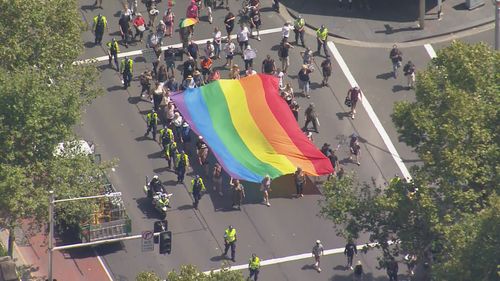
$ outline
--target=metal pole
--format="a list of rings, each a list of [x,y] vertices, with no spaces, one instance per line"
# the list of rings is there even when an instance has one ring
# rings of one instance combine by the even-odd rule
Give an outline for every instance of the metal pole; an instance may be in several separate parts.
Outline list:
[[[425,22],[424,24],[425,18],[425,0],[420,0],[419,3],[419,25],[420,29],[424,29],[424,28]]]
[[[54,193],[53,191],[49,191],[49,222],[48,253],[48,281],[53,281],[53,274],[52,270],[53,262],[53,251],[54,221],[53,222],[54,218],[53,219],[54,213]]]
[[[500,48],[500,0],[496,0],[495,3],[495,50],[497,50],[497,52]]]

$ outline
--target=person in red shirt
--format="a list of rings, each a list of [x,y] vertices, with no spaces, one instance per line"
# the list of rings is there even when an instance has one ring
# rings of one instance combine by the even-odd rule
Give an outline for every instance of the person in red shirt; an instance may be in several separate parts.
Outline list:
[[[133,21],[133,24],[136,30],[136,32],[134,36],[134,41],[139,34],[140,41],[142,42],[143,36],[143,34],[145,30],[145,21],[141,14],[137,12],[136,16]]]
[[[195,0],[192,0],[188,7],[187,6],[186,17],[189,18],[193,18],[198,19],[198,7]]]
[[[201,66],[201,72],[203,76],[205,83],[207,83],[209,82],[207,78],[211,72],[212,65],[213,63],[211,58],[206,56],[202,57],[202,60],[200,64]]]

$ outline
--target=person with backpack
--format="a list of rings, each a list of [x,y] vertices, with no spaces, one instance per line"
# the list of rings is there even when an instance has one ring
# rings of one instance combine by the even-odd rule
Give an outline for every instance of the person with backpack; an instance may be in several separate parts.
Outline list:
[[[272,75],[275,72],[276,68],[274,60],[269,56],[271,55],[267,55],[266,57],[267,58],[263,60],[262,65],[262,71],[263,73]]]
[[[112,60],[113,58],[118,72],[119,70],[118,58],[117,56],[120,50],[119,51],[119,47],[118,43],[115,38],[112,38],[112,41],[107,43],[106,45],[108,48],[108,59],[110,67],[112,64]]]
[[[283,38],[279,46],[278,51],[278,58],[279,56],[281,63],[282,61],[282,70],[286,75],[287,71],[287,70],[290,64],[289,55],[289,49],[295,48],[289,43],[288,44],[287,38]]]
[[[407,77],[407,81],[408,85],[407,90],[413,89],[414,88],[415,80],[415,65],[411,62],[413,61],[408,61],[403,68],[404,75]]]
[[[177,155],[176,163],[177,183],[183,183],[186,171],[189,166],[189,158],[187,154],[186,154],[184,150],[180,150],[178,154]]]
[[[397,70],[400,66],[401,68],[402,56],[402,52],[398,49],[396,44],[394,44],[393,47],[390,52],[389,57],[392,63],[393,69],[393,76],[396,80],[397,76]]]
[[[104,32],[104,29],[107,29],[109,33],[109,29],[107,25],[107,20],[105,16],[99,13],[98,15],[93,18],[93,30],[95,37],[95,42],[94,40],[95,45],[101,45]]]
[[[133,60],[127,57],[123,57],[125,58],[121,61],[120,73],[122,74],[123,78],[124,89],[126,89],[129,87],[132,80],[133,74]]]

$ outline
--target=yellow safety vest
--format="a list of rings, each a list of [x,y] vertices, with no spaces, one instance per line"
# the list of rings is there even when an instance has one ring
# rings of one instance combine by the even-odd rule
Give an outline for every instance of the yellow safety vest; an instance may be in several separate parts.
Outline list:
[[[231,231],[228,229],[225,230],[225,238],[226,242],[230,243],[235,241],[236,239],[236,230],[233,228]]]
[[[296,19],[294,23],[294,28],[298,30],[302,28],[302,26],[303,28],[305,24],[305,20],[303,19]]]
[[[181,157],[184,156],[185,166],[186,167],[187,167],[189,162],[188,155],[186,154],[178,154],[177,156],[176,163],[176,167],[178,167],[181,160]]]
[[[115,40],[113,44],[113,42],[108,42],[107,45],[110,51],[116,51],[118,53],[120,52],[118,42],[116,41]]]
[[[316,31],[316,34],[318,38],[322,40],[326,40],[326,39],[328,35],[328,29],[325,27],[321,33],[321,28]]]
[[[260,268],[260,259],[258,257],[254,257],[256,258],[254,259],[251,258],[249,262],[249,268],[255,270]]]
[[[201,191],[207,190],[206,189],[203,182],[202,178],[199,178],[198,180],[198,184],[202,185],[201,186]],[[195,182],[194,178],[192,181],[191,179],[191,188],[190,192],[193,192],[194,187],[195,183]]]

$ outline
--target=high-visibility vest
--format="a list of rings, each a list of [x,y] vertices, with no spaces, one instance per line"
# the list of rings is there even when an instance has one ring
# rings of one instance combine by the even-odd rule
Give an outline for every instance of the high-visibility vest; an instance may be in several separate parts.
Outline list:
[[[178,154],[177,156],[176,163],[176,167],[179,167],[179,164],[181,160],[181,157],[184,157],[185,164],[184,167],[187,167],[188,166],[189,158],[188,160],[188,155],[184,153],[182,154]]]
[[[165,151],[165,155],[167,161],[171,156],[176,156],[177,152],[177,143],[174,141],[169,144],[167,144]]]
[[[133,60],[129,59],[125,60],[122,60],[121,63],[121,72],[129,71],[131,74],[133,70]]]
[[[236,230],[233,228],[232,230],[226,229],[225,232],[225,241],[229,243],[234,242],[236,239]]]
[[[168,137],[170,141],[171,142],[174,138],[172,129],[168,128],[164,128],[160,130],[160,135],[162,139],[163,141],[163,138],[166,136],[164,135],[168,136]]]
[[[294,22],[294,28],[298,30],[302,28],[302,26],[303,28],[305,24],[305,20],[303,18],[301,19],[296,19]]]
[[[260,268],[260,259],[257,257],[256,256],[254,260],[252,257],[249,261],[249,268],[255,270]]]
[[[318,38],[322,40],[326,40],[326,39],[328,35],[328,30],[326,27],[322,30],[324,31],[321,31],[321,28],[316,31],[316,34]]]
[[[198,178],[197,182],[195,182],[195,179],[191,180],[191,188],[190,192],[194,192],[193,191],[195,184],[197,184],[201,186],[201,190],[203,191],[206,190],[206,189],[203,182],[202,178]]]
[[[158,121],[158,115],[155,111],[155,113],[148,113],[147,116],[147,121],[148,125],[152,124],[153,123],[151,122],[155,122],[153,124],[155,125],[157,125]]]
[[[98,26],[99,25],[97,24],[102,22],[102,29],[106,28],[107,24],[107,20],[105,16],[101,15],[101,16],[98,15],[93,18],[94,26],[94,30],[96,30]]]
[[[120,50],[119,51],[119,46],[117,41],[113,41],[115,42],[108,42],[107,45],[109,49],[112,52],[116,52],[117,54]]]

